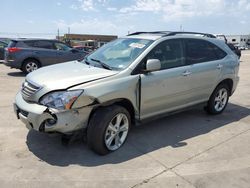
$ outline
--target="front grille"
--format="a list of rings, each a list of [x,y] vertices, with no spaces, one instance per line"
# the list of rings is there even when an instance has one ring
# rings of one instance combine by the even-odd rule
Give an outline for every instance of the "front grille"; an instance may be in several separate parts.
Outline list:
[[[37,91],[41,89],[41,87],[34,85],[34,84],[27,81],[25,81],[22,86],[21,93],[22,91],[22,95],[24,98],[28,98],[35,94]]]

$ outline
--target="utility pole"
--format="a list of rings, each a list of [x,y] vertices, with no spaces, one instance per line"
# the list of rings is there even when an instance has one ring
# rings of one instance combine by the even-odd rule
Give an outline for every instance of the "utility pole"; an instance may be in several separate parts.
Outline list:
[[[60,36],[59,33],[60,35],[59,30],[59,29],[58,27],[57,34],[57,38],[59,41],[60,37],[59,39]]]
[[[180,31],[183,31],[183,28],[181,23],[180,27]]]

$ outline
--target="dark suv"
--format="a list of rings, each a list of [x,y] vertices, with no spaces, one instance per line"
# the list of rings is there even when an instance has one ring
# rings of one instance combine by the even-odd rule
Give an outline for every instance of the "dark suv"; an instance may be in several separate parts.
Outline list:
[[[41,67],[58,63],[64,62],[81,59],[86,55],[86,53],[70,47],[66,45],[66,44],[56,40],[36,39],[16,39],[11,41],[8,46],[5,50],[5,64],[13,68],[21,69],[23,72],[28,73],[33,71]]]

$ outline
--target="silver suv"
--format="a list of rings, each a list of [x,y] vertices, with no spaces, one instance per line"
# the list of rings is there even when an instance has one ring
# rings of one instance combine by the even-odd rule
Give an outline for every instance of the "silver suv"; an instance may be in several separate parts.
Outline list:
[[[204,104],[205,108],[209,114],[219,114],[225,109],[229,98],[235,90],[239,79],[238,75],[239,61],[237,57],[223,41],[216,39],[212,34],[185,32],[137,32],[110,42],[85,58],[81,63],[76,61],[45,67],[28,74],[20,92],[16,95],[14,107],[18,118],[26,124],[27,128],[47,133],[58,132],[67,135],[72,134],[76,131],[84,129],[87,133],[87,144],[96,152],[103,155],[118,149],[124,144],[132,124],[137,125],[146,120],[173,113],[198,104]]]

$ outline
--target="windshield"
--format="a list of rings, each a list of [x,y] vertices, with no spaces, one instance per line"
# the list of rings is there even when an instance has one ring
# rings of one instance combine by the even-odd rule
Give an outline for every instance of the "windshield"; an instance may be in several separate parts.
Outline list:
[[[118,70],[122,70],[129,66],[153,41],[151,40],[141,39],[125,38],[122,38],[118,39],[108,43],[97,50],[93,53],[89,55],[85,58],[85,62],[88,63],[94,63],[96,64],[97,62],[102,65],[105,69],[105,66],[109,68],[110,69]]]

